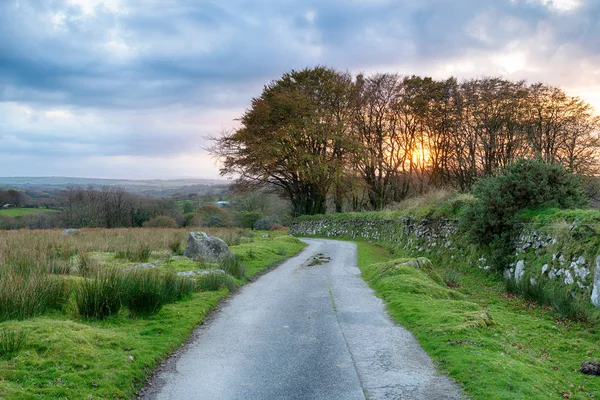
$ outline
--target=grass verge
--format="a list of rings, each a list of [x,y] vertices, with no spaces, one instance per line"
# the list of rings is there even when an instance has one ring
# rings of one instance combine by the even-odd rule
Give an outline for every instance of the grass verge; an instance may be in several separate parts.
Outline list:
[[[217,291],[207,291],[195,292],[181,300],[166,304],[155,314],[140,313],[132,319],[125,308],[103,320],[93,320],[83,317],[74,319],[73,314],[76,304],[67,305],[63,311],[48,311],[44,315],[20,321],[12,320],[0,323],[0,332],[16,332],[24,338],[17,347],[5,338],[8,356],[0,358],[0,399],[58,398],[65,399],[94,399],[133,398],[158,363],[182,344],[189,336],[191,332],[229,292],[225,287]],[[280,233],[266,237],[258,236],[250,243],[232,247],[232,251],[241,258],[250,253],[254,253],[254,258],[242,260],[246,266],[245,276],[235,281],[240,285],[260,272],[300,251],[305,246],[296,239]],[[279,254],[282,247],[287,248],[286,255]],[[190,262],[189,269],[196,269],[195,264]]]
[[[8,209],[0,209],[0,216],[14,217],[18,217],[28,215],[37,215],[42,213],[53,212],[57,212],[57,210],[38,208],[12,208]]]
[[[358,242],[358,265],[368,283],[386,303],[391,317],[411,331],[441,369],[461,384],[471,399],[600,399],[600,377],[585,375],[579,372],[582,361],[600,361],[599,327],[562,319],[550,307],[542,307],[507,293],[504,283],[489,273],[470,269],[458,260],[449,261],[441,267],[441,260],[433,260],[433,270],[427,273],[389,260],[398,257],[412,257],[416,254],[397,252],[392,256],[387,250],[373,244]],[[440,282],[438,278],[448,276],[447,269],[456,277],[449,283]]]

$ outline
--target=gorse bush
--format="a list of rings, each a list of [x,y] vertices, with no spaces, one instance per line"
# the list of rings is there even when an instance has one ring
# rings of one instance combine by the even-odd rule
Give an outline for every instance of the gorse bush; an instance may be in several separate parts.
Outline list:
[[[4,329],[0,331],[0,357],[9,357],[18,352],[24,345],[26,341],[26,336],[24,332],[20,330],[8,329]]]
[[[489,260],[492,267],[499,270],[504,269],[514,251],[514,245],[512,241],[519,229],[519,212],[525,209],[546,206],[561,208],[576,208],[585,206],[587,202],[586,197],[578,177],[569,172],[562,165],[546,163],[540,160],[529,160],[521,159],[512,164],[496,175],[481,179],[474,187],[472,192],[476,200],[467,204],[461,215],[460,226],[471,243],[489,246]]]
[[[79,314],[84,317],[96,319],[103,319],[119,312],[122,304],[124,285],[124,281],[122,272],[115,268],[108,268],[97,272],[93,278],[85,279],[75,288],[75,301]]]

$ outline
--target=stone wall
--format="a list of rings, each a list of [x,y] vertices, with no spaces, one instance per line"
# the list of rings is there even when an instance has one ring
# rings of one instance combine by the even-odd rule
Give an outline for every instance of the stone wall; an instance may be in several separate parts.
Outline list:
[[[524,225],[518,238],[515,238],[516,247],[515,262],[507,267],[504,273],[505,278],[518,280],[527,279],[533,284],[545,280],[557,282],[567,287],[574,297],[588,298],[595,306],[600,307],[600,237],[596,231],[585,225],[558,223],[543,225]],[[405,217],[394,219],[359,218],[353,219],[338,219],[333,217],[315,221],[301,221],[293,223],[289,233],[296,235],[309,235],[329,237],[343,237],[395,244],[416,251],[429,253],[443,249],[463,256],[461,247],[463,242],[457,234],[458,223],[454,220]],[[476,268],[489,269],[485,257],[478,257]]]

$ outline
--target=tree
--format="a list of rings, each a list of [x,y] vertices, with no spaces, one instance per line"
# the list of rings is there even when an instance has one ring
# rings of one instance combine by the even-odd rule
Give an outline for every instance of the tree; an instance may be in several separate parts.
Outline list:
[[[290,199],[294,215],[324,213],[326,209],[326,200],[329,190],[344,173],[345,155],[349,145],[347,138],[348,123],[353,87],[350,75],[324,66],[287,73],[265,87],[260,97],[253,99],[251,107],[241,118],[241,128],[217,138],[210,152],[223,160],[222,175],[238,175],[238,184],[249,186],[271,185],[280,188]]]

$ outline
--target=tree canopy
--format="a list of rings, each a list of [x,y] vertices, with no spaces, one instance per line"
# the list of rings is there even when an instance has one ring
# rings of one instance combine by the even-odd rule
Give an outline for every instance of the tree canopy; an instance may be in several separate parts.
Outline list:
[[[462,191],[468,191],[479,178],[491,175],[520,159],[540,159],[547,163],[558,163],[582,175],[592,175],[599,172],[598,162],[600,119],[590,105],[558,88],[538,83],[515,82],[499,78],[486,78],[458,81],[452,77],[442,80],[416,76],[403,77],[397,74],[351,75],[324,66],[288,72],[265,87],[260,97],[253,99],[250,107],[241,118],[241,127],[216,139],[212,152],[223,161],[222,174],[236,176],[241,185],[270,185],[281,189],[291,201],[294,215],[326,212],[328,195],[337,211],[348,210],[379,209],[431,187],[450,186]]]

